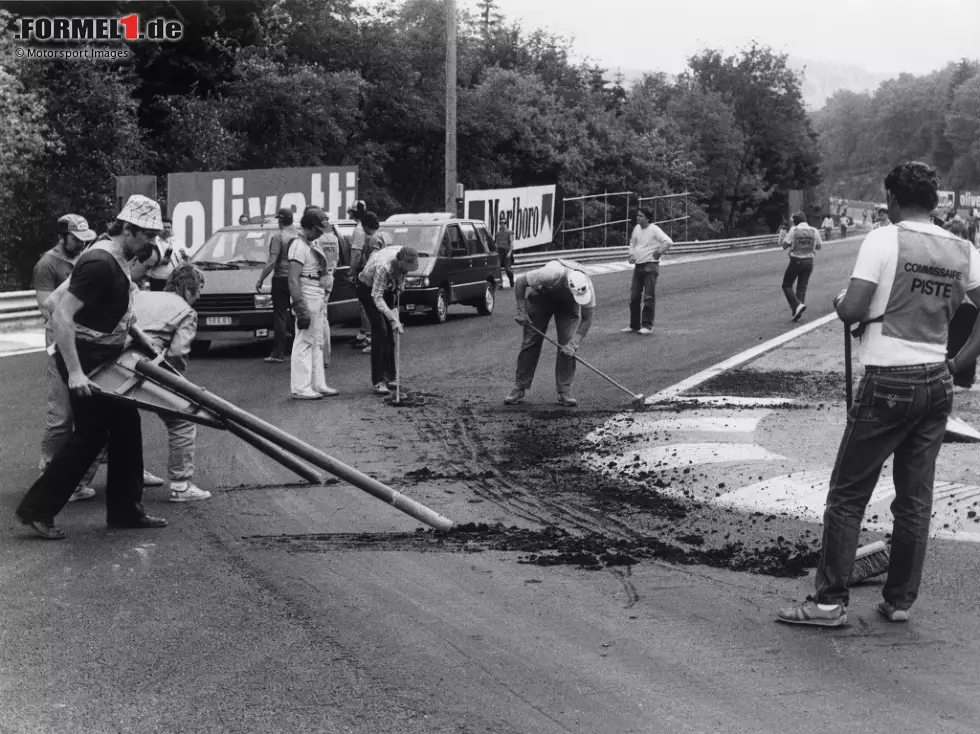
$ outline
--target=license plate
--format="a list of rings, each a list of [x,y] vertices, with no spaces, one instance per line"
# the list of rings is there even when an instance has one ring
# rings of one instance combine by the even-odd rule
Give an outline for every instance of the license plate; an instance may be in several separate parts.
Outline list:
[[[259,329],[255,331],[255,336],[258,338],[264,337],[268,337],[269,333],[268,329]]]
[[[406,311],[414,311],[416,307],[416,304],[405,304],[404,307]]]
[[[228,326],[232,325],[232,317],[206,317],[205,321],[205,325],[210,326]]]

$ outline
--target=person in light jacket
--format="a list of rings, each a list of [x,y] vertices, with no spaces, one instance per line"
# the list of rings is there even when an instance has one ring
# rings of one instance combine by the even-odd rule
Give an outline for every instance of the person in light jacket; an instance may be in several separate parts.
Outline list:
[[[655,292],[661,256],[667,252],[673,244],[672,239],[652,221],[652,214],[649,209],[641,208],[637,215],[637,223],[632,232],[628,246],[629,263],[634,265],[629,304],[630,308],[630,324],[620,331],[627,333],[651,334],[655,316]]]

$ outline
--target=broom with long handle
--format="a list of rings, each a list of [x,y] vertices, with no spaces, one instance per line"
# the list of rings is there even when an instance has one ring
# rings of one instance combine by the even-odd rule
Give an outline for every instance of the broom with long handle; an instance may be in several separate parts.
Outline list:
[[[857,551],[853,568],[849,581],[849,585],[856,584],[881,575],[887,572],[889,563],[889,545],[884,541],[877,541],[860,547]],[[846,403],[849,411],[853,402],[853,385],[851,332],[848,325],[844,323],[844,346],[846,393]]]

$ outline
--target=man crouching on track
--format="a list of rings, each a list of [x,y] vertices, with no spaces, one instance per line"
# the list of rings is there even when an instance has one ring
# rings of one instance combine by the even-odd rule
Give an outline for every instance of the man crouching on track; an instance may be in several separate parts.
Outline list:
[[[556,381],[559,404],[570,407],[577,405],[577,400],[570,395],[576,368],[575,354],[590,329],[596,303],[594,287],[591,280],[577,263],[564,260],[553,260],[541,267],[518,276],[514,285],[518,310],[515,320],[524,327],[523,340],[517,363],[515,387],[503,402],[509,405],[523,402],[526,390],[530,388],[541,352],[543,339],[553,315],[555,319],[558,341],[561,346],[556,359]]]

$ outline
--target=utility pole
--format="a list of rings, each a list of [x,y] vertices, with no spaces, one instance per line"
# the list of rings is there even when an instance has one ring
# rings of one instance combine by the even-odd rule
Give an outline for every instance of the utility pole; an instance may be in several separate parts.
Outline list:
[[[456,63],[456,0],[445,0],[447,36],[446,57],[446,79],[445,188],[444,208],[446,212],[455,213],[456,209],[457,160],[456,149],[456,130],[457,124],[456,111],[456,84],[457,80]]]

